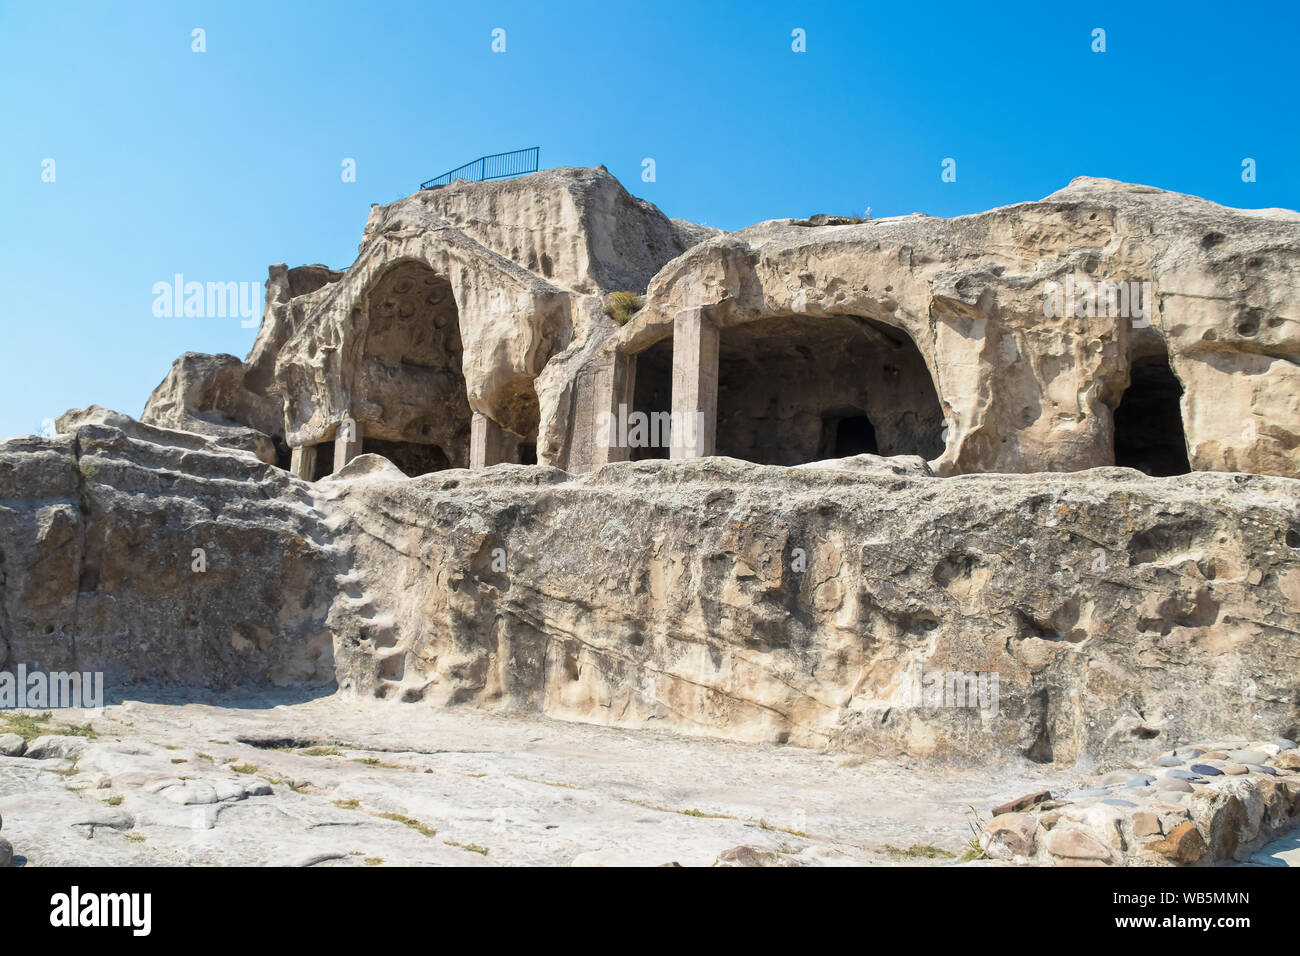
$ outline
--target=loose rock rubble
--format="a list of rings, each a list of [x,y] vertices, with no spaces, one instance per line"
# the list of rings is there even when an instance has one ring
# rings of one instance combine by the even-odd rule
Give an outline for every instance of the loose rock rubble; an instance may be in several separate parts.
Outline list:
[[[1261,846],[1300,826],[1300,748],[1288,738],[1250,743],[1224,742],[1187,746],[1155,755],[1148,764],[1109,772],[1057,797],[1045,790],[999,806],[980,836],[979,845],[989,859],[1069,866],[1128,865],[1208,865],[1251,860]]]

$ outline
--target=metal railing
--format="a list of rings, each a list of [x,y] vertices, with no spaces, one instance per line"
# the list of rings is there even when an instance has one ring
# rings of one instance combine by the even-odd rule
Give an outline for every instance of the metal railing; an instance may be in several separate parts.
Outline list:
[[[524,149],[484,156],[449,171],[422,183],[420,188],[425,189],[449,184],[456,178],[479,181],[504,178],[536,172],[538,168],[539,146]]]

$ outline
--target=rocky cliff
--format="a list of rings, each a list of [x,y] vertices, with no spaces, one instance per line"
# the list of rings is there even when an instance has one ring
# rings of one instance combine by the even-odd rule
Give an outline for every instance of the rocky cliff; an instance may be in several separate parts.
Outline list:
[[[378,456],[361,456],[338,475],[313,485],[196,436],[138,425],[83,424],[69,435],[0,444],[0,622],[9,661],[56,669],[105,669],[119,694],[128,682],[156,680],[207,684],[336,680],[343,692],[444,706],[467,704],[626,727],[662,726],[693,733],[859,751],[973,757],[1024,755],[1036,761],[1088,765],[1126,758],[1169,740],[1293,734],[1300,719],[1300,481],[1209,473],[1157,480],[1116,468],[1071,475],[932,477],[922,463],[865,457],[827,467],[771,468],[724,459],[616,464],[579,478],[545,466],[449,471],[409,480]],[[195,571],[195,548],[204,550],[206,571]]]

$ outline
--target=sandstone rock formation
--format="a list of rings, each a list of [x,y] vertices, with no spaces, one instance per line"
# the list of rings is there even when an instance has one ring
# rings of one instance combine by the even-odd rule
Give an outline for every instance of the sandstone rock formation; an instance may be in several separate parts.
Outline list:
[[[249,357],[185,355],[150,399],[144,424],[95,407],[61,419],[62,436],[0,444],[0,649],[12,662],[109,671],[115,681],[334,682],[347,694],[539,712],[566,719],[869,752],[965,757],[990,755],[1086,768],[1136,757],[1154,741],[1294,735],[1300,718],[1300,446],[1299,213],[1236,210],[1152,188],[1084,178],[1046,199],[954,219],[782,220],[727,234],[667,218],[599,170],[557,170],[496,184],[457,183],[372,209],[356,262],[344,271],[272,266],[263,325]],[[637,445],[601,429],[629,412],[670,428],[669,440]],[[644,293],[644,306],[622,327],[603,312],[612,291]]]
[[[1073,766],[1127,758],[1161,740],[1294,733],[1300,676],[1294,643],[1300,628],[1300,491],[1291,479],[1210,474],[1156,480],[1113,468],[1072,475],[931,477],[912,471],[764,467],[725,459],[614,464],[580,478],[545,466],[447,471],[413,481],[378,456],[364,455],[315,487],[198,436],[135,424],[136,436],[100,423],[51,439],[25,439],[0,446],[0,547],[5,559],[0,624],[14,659],[56,670],[107,670],[115,683],[156,679],[224,686],[251,680],[336,682],[345,693],[536,712],[567,719],[880,753],[977,757],[993,753]],[[195,548],[204,549],[207,571],[194,571]]]
[[[133,423],[125,428],[91,422],[51,439],[18,439],[0,445],[0,628],[9,649],[9,666],[56,672],[103,671],[109,689],[146,682],[219,687],[250,681],[282,683],[333,680],[333,641],[324,621],[338,592],[331,574],[338,558],[310,488],[245,452],[235,451],[197,435]]]
[[[725,371],[729,350],[737,362],[762,361],[765,379],[785,365],[790,371],[772,388],[782,404],[831,412],[833,399],[814,390],[838,386],[841,401],[861,410],[881,429],[881,413],[869,405],[872,388],[889,394],[888,405],[911,413],[912,431],[880,442],[930,456],[939,473],[1069,471],[1115,463],[1114,416],[1131,384],[1170,391],[1180,410],[1165,427],[1185,431],[1185,453],[1194,470],[1244,471],[1295,477],[1300,473],[1298,358],[1300,354],[1300,213],[1287,210],[1238,210],[1148,187],[1083,177],[1043,200],[946,220],[919,216],[819,227],[787,220],[766,223],[704,242],[664,268],[652,281],[644,310],[611,339],[617,354],[653,358],[653,345],[670,340],[684,310],[700,310],[721,333],[723,393],[719,398],[718,452],[748,451],[745,423],[726,427],[727,395],[742,379]],[[733,413],[756,412],[807,436],[819,423],[786,421],[749,397]],[[885,375],[864,356],[852,358],[856,376],[835,368],[857,344],[894,367]],[[1167,439],[1139,421],[1132,441],[1152,448]],[[754,341],[780,332],[775,343]]]
[[[672,455],[725,455],[764,464],[789,465],[866,453],[922,456],[937,473],[1071,471],[1120,463],[1158,476],[1197,470],[1300,476],[1297,302],[1300,298],[1300,212],[1236,209],[1148,187],[1083,177],[1045,199],[952,219],[911,216],[864,222],[827,217],[771,221],[731,234],[671,219],[629,194],[602,168],[552,170],[514,180],[452,184],[372,209],[356,262],[345,271],[274,266],[259,340],[242,368],[229,357],[185,356],[150,401],[145,421],[215,435],[237,424],[267,435],[301,478],[319,479],[366,451],[386,455],[407,473],[537,460],[575,474],[615,460],[668,456],[667,441],[652,453],[608,444],[599,420],[623,410],[704,422],[703,444]],[[613,291],[647,292],[640,312],[621,328],[604,315],[602,297]]]

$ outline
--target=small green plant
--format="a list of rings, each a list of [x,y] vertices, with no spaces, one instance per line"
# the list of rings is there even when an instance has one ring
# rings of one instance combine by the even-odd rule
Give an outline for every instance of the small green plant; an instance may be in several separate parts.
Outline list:
[[[644,304],[644,298],[636,293],[628,291],[619,291],[610,294],[604,307],[604,312],[619,326],[625,325]]]
[[[339,800],[333,801],[334,805],[343,809],[352,810],[358,810],[360,806],[358,799],[350,799],[348,800]]]
[[[43,726],[52,719],[52,713],[47,711],[37,715],[21,714],[8,714],[0,715],[0,724],[5,732],[14,733],[28,741],[48,733],[49,729]]]
[[[983,817],[973,806],[968,805],[968,812],[967,823],[972,836],[965,851],[960,858],[960,862],[967,862],[984,857],[984,851],[980,844],[980,840],[985,824]]]
[[[93,463],[84,459],[76,459],[71,463],[74,471],[83,479],[89,480],[95,475],[96,469]]]
[[[374,815],[380,818],[401,823],[406,826],[413,829],[427,837],[432,837],[436,836],[437,832],[436,828],[426,825],[415,819],[394,813],[380,813]]]
[[[956,854],[938,847],[930,845],[913,845],[903,850],[887,844],[882,848],[890,857],[909,859],[948,859],[955,858]]]
[[[85,724],[69,726],[62,730],[63,735],[82,737],[93,740],[98,738],[98,733],[93,730],[90,723]]]
[[[300,751],[300,755],[313,757],[322,756],[338,756],[342,754],[337,749],[330,747],[313,747]]]
[[[125,835],[127,840],[134,842],[144,842],[146,839],[146,837],[139,834],[129,833]]]
[[[240,764],[238,765],[232,765],[227,768],[234,772],[242,774],[254,774],[259,770],[256,766],[249,764]]]
[[[781,832],[806,839],[813,839],[810,835],[804,832],[798,830],[776,826],[768,823],[765,819],[761,818],[757,821],[761,829],[772,831]]]
[[[443,842],[447,845],[463,849],[470,852],[478,853],[485,856],[489,853],[488,848],[472,843],[466,844],[451,840],[446,840]]]
[[[172,758],[170,762],[175,765],[176,764],[182,764],[188,761],[184,758]]]
[[[365,866],[376,866],[380,865],[384,862],[382,858],[376,857],[368,857],[363,861]]]
[[[115,795],[108,798],[106,802],[108,806],[112,806],[115,807],[121,805],[123,801],[123,796],[119,795]]]

